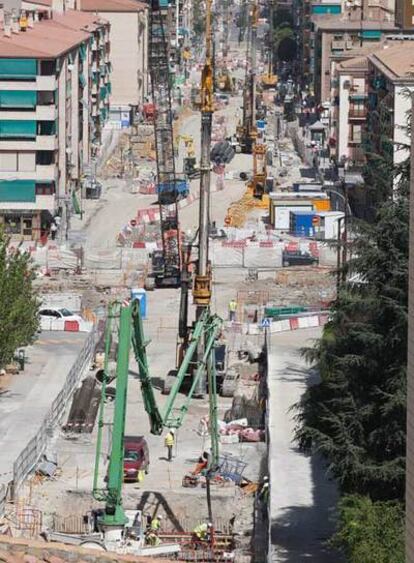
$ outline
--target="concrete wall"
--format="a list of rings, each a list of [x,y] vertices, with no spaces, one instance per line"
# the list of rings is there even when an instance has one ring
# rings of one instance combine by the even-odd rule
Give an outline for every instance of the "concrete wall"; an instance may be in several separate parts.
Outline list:
[[[123,12],[125,13],[104,12],[99,14],[110,22],[111,60],[112,65],[111,82],[112,86],[111,103],[112,106],[133,104],[131,105],[136,105],[141,101],[139,85],[139,73],[142,69],[143,63],[142,58],[144,54],[139,52],[139,46],[142,45],[142,34],[139,38],[139,21],[140,13]]]

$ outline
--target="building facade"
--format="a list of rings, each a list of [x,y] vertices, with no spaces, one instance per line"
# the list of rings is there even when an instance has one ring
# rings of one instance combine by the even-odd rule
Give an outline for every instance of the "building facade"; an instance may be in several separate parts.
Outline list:
[[[367,106],[368,94],[368,57],[357,57],[339,64],[337,68],[337,77],[335,86],[337,90],[331,113],[332,130],[331,135],[335,142],[331,144],[332,149],[331,153],[338,163],[346,163],[351,169],[361,169],[365,162],[365,151],[363,145],[363,137],[365,130],[368,110]]]
[[[368,75],[369,79],[367,133],[369,134],[370,150],[379,154],[390,151],[393,163],[397,164],[405,160],[408,155],[408,148],[411,142],[407,128],[411,107],[411,95],[414,90],[414,41],[403,41],[368,56]]]
[[[110,85],[106,60],[109,49],[109,24],[96,16],[69,11],[51,13],[26,13],[28,25],[25,30],[19,28],[19,20],[5,13],[3,35],[0,39],[0,222],[10,234],[30,240],[39,240],[47,236],[55,216],[59,216],[60,236],[66,236],[70,214],[76,206],[77,194],[84,166],[99,146],[101,129],[108,113]],[[101,47],[96,56],[95,46]]]

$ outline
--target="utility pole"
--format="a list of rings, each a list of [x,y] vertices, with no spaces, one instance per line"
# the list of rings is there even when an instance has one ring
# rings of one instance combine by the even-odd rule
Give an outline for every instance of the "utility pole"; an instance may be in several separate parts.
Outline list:
[[[210,156],[212,121],[214,106],[213,96],[214,88],[214,83],[212,53],[211,20],[211,8],[212,0],[206,0],[206,58],[201,79],[201,145],[200,178],[199,221],[199,235],[197,271],[195,276],[193,294],[194,302],[196,306],[196,319],[198,320],[205,310],[210,306],[211,294],[211,275],[208,252],[210,185]],[[196,393],[199,397],[205,395],[206,383],[205,374],[200,380]],[[204,352],[204,342],[200,342],[198,353],[198,360],[202,359]]]

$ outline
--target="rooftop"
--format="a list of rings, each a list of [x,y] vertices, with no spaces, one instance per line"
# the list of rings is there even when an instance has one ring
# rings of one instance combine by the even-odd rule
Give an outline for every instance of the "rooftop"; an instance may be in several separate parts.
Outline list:
[[[137,0],[80,0],[80,10],[88,12],[139,12],[143,11],[147,8],[146,4],[142,3]]]
[[[316,16],[312,17],[312,21],[314,22],[317,29],[328,31],[337,31],[341,30],[345,31],[350,30],[359,30],[357,31],[372,30],[396,31],[398,30],[393,23],[389,22],[370,20],[359,21],[361,20],[351,21],[346,19],[342,19],[342,16],[328,16],[325,15],[321,16]]]
[[[97,27],[98,17],[72,11],[68,11],[61,15],[54,14],[53,19],[49,19],[35,22],[32,28],[28,28],[26,32],[13,33],[8,37],[0,34],[0,58],[23,58],[28,57],[46,59],[54,58],[67,52],[90,38],[90,31]]]
[[[386,47],[377,51],[369,56],[370,61],[392,80],[408,79],[414,81],[414,43],[409,41],[390,47]]]
[[[368,70],[368,61],[367,56],[358,56],[339,63],[337,67],[338,72],[354,70],[355,71],[363,71]]]
[[[144,3],[137,0],[77,0],[78,11],[87,12],[140,12],[145,10],[147,6]],[[52,8],[52,0],[23,0],[24,4],[32,6],[42,6]]]

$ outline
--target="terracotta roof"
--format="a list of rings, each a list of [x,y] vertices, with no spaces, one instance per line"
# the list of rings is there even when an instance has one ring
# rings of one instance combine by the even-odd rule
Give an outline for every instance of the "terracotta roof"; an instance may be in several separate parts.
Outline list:
[[[358,56],[360,57],[355,57],[342,62],[338,64],[337,69],[339,72],[343,70],[356,70],[361,71],[368,70],[368,61],[367,56]]]
[[[80,0],[80,9],[87,12],[91,11],[96,12],[139,12],[143,11],[147,8],[146,4],[142,3],[137,0]]]
[[[400,44],[377,51],[369,56],[369,60],[387,74],[393,79],[410,79],[414,81],[414,43],[411,41],[401,41]]]
[[[17,34],[12,34],[11,37],[5,37],[0,29],[0,58],[9,58],[29,57],[36,58],[54,58],[69,51],[76,46],[90,38],[90,34],[86,31],[82,31],[63,25],[57,20],[50,19],[34,23],[33,28],[28,28],[27,32],[21,32]]]
[[[63,14],[53,14],[53,20],[70,29],[77,30],[93,32],[94,31],[103,25],[109,23],[98,15],[74,10],[68,10]]]
[[[139,12],[143,11],[147,8],[146,4],[137,0],[78,0],[79,9],[83,12]],[[52,0],[23,0],[23,8],[28,7],[37,6],[52,7]]]

